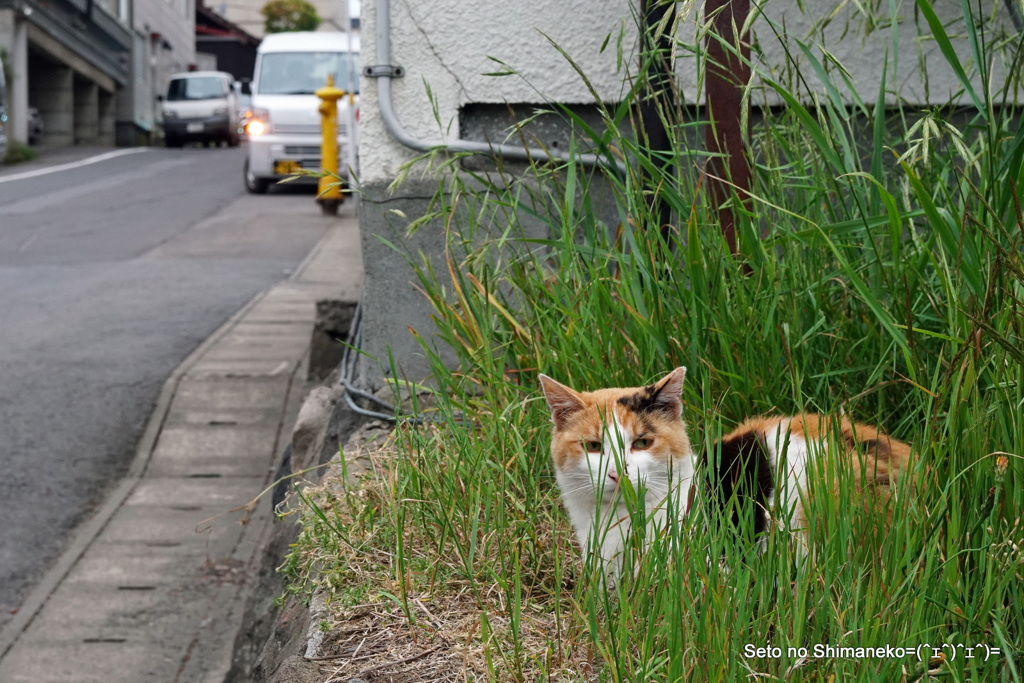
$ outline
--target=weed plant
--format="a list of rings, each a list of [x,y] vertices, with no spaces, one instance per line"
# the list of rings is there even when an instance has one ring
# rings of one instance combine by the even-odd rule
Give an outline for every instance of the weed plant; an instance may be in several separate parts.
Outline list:
[[[8,149],[5,157],[2,161],[6,164],[11,165],[35,159],[38,157],[38,152],[31,147],[22,143],[15,141],[10,141]]]
[[[660,171],[651,152],[629,135],[633,100],[604,111],[607,126],[596,131],[567,108],[554,108],[576,128],[576,144],[626,164],[626,173],[537,160],[523,170],[470,171],[457,155],[429,154],[428,162],[444,179],[428,215],[410,229],[437,230],[450,248],[443,265],[413,258],[438,329],[417,331],[433,369],[432,426],[399,428],[396,446],[359,493],[321,498],[293,558],[293,575],[307,577],[309,547],[326,544],[340,561],[317,564],[336,594],[391,603],[423,637],[438,626],[423,615],[457,602],[471,615],[461,633],[466,678],[486,680],[717,681],[754,680],[827,681],[1022,681],[1024,627],[1024,218],[1024,130],[1019,123],[1021,38],[997,42],[979,8],[963,3],[969,58],[959,53],[927,0],[908,7],[924,21],[962,89],[948,105],[924,111],[886,102],[885,86],[868,105],[827,53],[800,45],[787,68],[768,73],[757,63],[750,95],[784,103],[764,110],[749,139],[756,174],[749,197],[737,198],[741,251],[732,255],[703,199],[702,160],[682,115],[662,112],[677,143],[672,164]],[[874,511],[841,472],[826,467],[816,485],[831,488],[811,510],[813,560],[801,566],[792,537],[772,532],[761,555],[689,517],[636,549],[634,574],[612,587],[580,556],[559,503],[548,450],[550,419],[535,377],[541,371],[578,389],[640,385],[680,365],[688,366],[684,414],[696,449],[703,450],[744,417],[764,412],[847,414],[915,445],[913,476],[902,479],[888,511]],[[665,240],[655,222],[656,198],[668,203],[676,219]],[[825,648],[907,648],[888,655]],[[825,83],[818,97],[795,64]],[[989,78],[1001,59],[1004,83]]]

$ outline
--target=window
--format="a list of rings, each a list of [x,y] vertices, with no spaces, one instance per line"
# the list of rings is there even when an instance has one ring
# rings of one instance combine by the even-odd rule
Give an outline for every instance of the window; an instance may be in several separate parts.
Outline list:
[[[256,90],[259,94],[314,94],[316,90],[326,86],[328,73],[333,73],[335,86],[345,91],[358,93],[358,52],[350,59],[350,52],[282,52],[280,53],[264,53],[261,58],[259,79]],[[348,87],[350,76],[353,84],[352,88]]]
[[[227,92],[225,81],[214,75],[209,77],[194,77],[174,79],[169,83],[167,101],[173,101],[215,99],[224,97]]]
[[[95,4],[114,17],[126,23],[129,18],[129,9],[128,0],[97,0]]]

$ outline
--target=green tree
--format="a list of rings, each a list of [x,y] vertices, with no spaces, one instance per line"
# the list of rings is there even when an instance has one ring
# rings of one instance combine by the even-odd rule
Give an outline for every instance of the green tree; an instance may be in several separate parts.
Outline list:
[[[261,8],[261,13],[265,18],[265,33],[272,33],[294,31],[311,31],[316,29],[321,21],[314,6],[306,0],[270,0]]]

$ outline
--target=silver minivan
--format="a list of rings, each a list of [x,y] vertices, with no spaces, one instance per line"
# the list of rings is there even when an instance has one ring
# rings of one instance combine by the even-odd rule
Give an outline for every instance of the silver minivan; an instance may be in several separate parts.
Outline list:
[[[226,142],[231,146],[239,145],[239,94],[240,86],[229,73],[217,71],[197,71],[173,74],[168,84],[166,95],[161,97],[163,125],[166,145],[170,147],[180,147],[189,141],[206,142]]]

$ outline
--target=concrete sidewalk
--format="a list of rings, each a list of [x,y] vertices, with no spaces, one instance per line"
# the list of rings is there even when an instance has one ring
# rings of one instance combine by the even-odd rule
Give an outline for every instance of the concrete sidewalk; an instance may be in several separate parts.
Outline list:
[[[187,358],[166,382],[128,475],[99,510],[79,531],[68,550],[35,589],[14,619],[0,633],[0,682],[58,682],[222,681],[231,664],[232,648],[247,595],[254,581],[254,564],[272,519],[268,494],[248,513],[242,508],[272,484],[276,461],[288,437],[305,388],[305,365],[317,298],[357,299],[363,278],[355,205],[347,203],[322,240],[290,278],[253,299]]]

